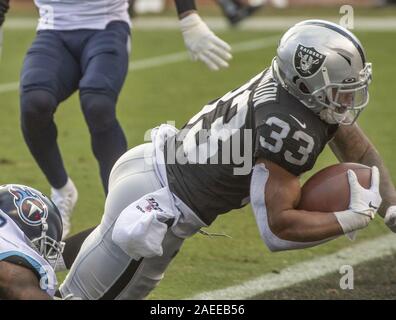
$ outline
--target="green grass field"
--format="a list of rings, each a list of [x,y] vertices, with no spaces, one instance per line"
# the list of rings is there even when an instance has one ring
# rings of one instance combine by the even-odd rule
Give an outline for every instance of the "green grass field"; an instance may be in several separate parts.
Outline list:
[[[221,216],[207,231],[228,233],[232,238],[213,238],[197,235],[186,241],[183,248],[167,272],[163,281],[149,297],[155,299],[180,299],[204,291],[226,287],[316,256],[332,253],[352,243],[343,238],[310,250],[270,253],[260,239],[250,207]],[[142,142],[146,130],[169,120],[175,120],[179,128],[208,101],[243,83],[268,65],[275,53],[276,41],[266,48],[235,53],[229,69],[215,73],[208,71],[202,64],[185,61],[130,72],[119,100],[118,116],[127,135],[130,148]],[[60,145],[68,171],[79,189],[80,198],[73,217],[73,234],[99,222],[103,211],[104,196],[100,182],[97,165],[91,151],[88,131],[79,107],[78,95],[74,96],[60,106],[56,114]],[[382,154],[392,174],[396,175],[395,149],[396,125],[396,106],[392,95],[396,89],[394,80],[395,68],[396,32],[357,32],[374,67],[374,81],[371,88],[371,103],[361,117],[359,122]],[[30,185],[45,192],[49,192],[49,186],[27,150],[19,128],[19,96],[17,90],[1,93],[0,136],[0,178],[3,183],[17,183]],[[185,50],[179,31],[137,31],[133,34],[133,52],[131,62]],[[5,39],[0,76],[0,85],[17,81],[24,55],[34,36],[34,30],[16,30],[10,29],[5,31]],[[279,33],[230,31],[219,34],[231,44],[269,37]],[[374,237],[389,232],[379,218],[359,234],[358,241]],[[315,170],[335,162],[335,159],[327,149],[319,159]]]

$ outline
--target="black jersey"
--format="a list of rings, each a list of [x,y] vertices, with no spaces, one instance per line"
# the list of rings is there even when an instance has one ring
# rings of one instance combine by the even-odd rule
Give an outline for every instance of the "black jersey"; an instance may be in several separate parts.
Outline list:
[[[311,169],[322,150],[335,133],[337,126],[327,124],[277,83],[272,76],[272,72],[268,69],[253,78],[242,86],[213,101],[207,105],[185,125],[173,139],[167,141],[165,149],[166,167],[170,189],[196,213],[207,224],[212,223],[218,215],[245,206],[249,201],[249,192],[252,169],[257,159],[262,158],[272,161],[291,173],[297,176]]]

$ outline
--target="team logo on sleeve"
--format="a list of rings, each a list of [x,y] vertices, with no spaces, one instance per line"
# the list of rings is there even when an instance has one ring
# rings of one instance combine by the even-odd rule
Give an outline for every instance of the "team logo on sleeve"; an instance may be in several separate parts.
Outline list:
[[[48,209],[46,205],[40,198],[37,194],[28,188],[14,186],[9,189],[9,191],[14,197],[14,203],[17,210],[19,216],[22,221],[29,225],[34,226],[40,225],[42,218],[46,219],[48,215]]]
[[[297,72],[303,77],[310,77],[316,74],[322,65],[325,60],[326,55],[320,53],[312,47],[306,47],[300,44],[299,44],[296,50],[294,57],[294,66]]]

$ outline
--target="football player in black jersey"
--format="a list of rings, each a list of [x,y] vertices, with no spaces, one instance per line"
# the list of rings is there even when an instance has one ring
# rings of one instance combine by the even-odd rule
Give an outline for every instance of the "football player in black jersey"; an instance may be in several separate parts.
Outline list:
[[[85,241],[60,291],[63,296],[70,294],[87,299],[140,299],[146,297],[161,279],[167,267],[179,250],[184,240],[210,224],[221,214],[239,208],[251,202],[261,236],[271,251],[305,248],[320,244],[343,234],[349,235],[367,226],[377,212],[384,217],[387,225],[395,232],[396,192],[388,172],[375,148],[356,123],[356,119],[369,102],[368,87],[371,80],[371,66],[358,39],[349,31],[333,23],[319,20],[308,20],[293,26],[282,38],[271,66],[238,88],[209,103],[179,131],[165,124],[152,131],[152,143],[141,145],[128,151],[115,164],[110,175],[109,190],[102,222]],[[317,158],[328,142],[340,161],[361,163],[372,167],[371,187],[367,190],[360,185],[353,171],[347,171],[351,194],[349,209],[341,212],[312,212],[296,209],[301,192],[299,176],[312,168]]]

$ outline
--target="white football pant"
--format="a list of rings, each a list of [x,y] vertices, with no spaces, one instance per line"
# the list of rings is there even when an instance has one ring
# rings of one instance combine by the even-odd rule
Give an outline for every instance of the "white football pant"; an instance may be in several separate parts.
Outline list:
[[[152,155],[154,146],[150,143],[138,146],[125,153],[115,164],[110,175],[109,184],[109,192],[105,204],[105,210],[101,223],[89,236],[85,241],[69,273],[59,289],[63,297],[72,294],[83,299],[143,299],[149,294],[162,278],[167,267],[182,245],[185,235],[192,235],[206,225],[182,203],[178,207],[182,212],[190,211],[191,213],[182,213],[176,228],[169,228],[163,242],[163,255],[157,257],[140,259],[139,261],[133,260],[112,241],[112,233],[116,219],[127,206],[146,194],[162,188],[155,172]]]

